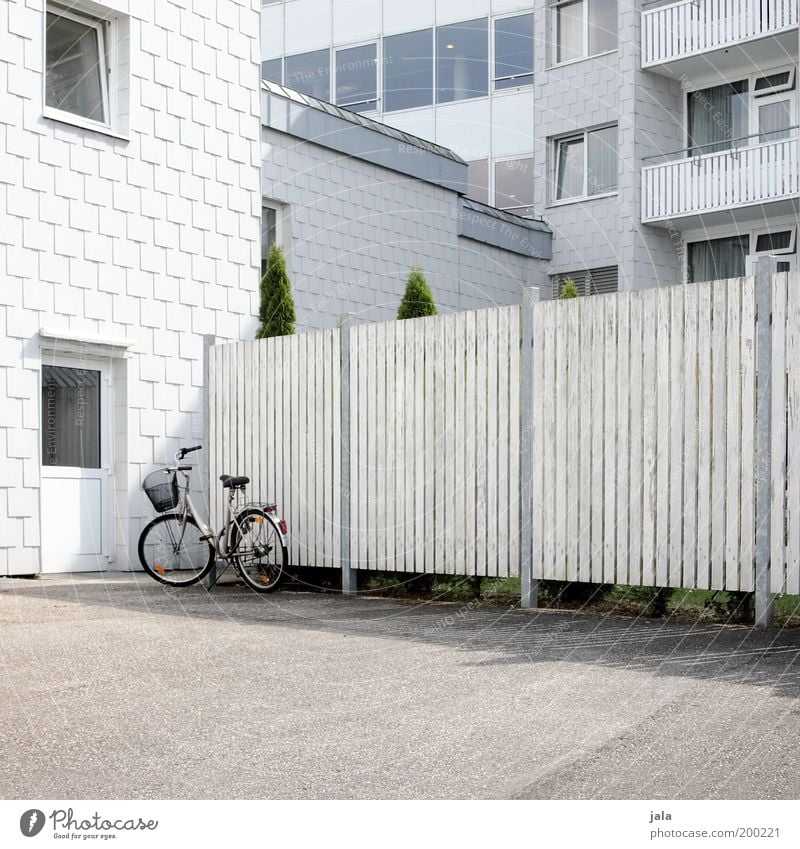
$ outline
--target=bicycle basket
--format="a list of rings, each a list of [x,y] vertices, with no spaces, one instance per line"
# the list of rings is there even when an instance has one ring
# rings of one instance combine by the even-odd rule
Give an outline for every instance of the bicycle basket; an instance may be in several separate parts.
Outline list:
[[[146,476],[143,483],[143,488],[148,498],[157,512],[162,513],[176,508],[180,500],[179,490],[175,472],[168,476],[162,469]]]

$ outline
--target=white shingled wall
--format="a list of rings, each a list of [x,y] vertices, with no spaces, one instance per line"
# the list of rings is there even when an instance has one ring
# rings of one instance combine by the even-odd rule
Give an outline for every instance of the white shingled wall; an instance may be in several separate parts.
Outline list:
[[[127,567],[126,541],[135,541],[145,510],[138,488],[142,473],[200,434],[203,333],[229,340],[252,337],[256,322],[260,202],[259,1],[255,0],[194,0],[190,3],[167,0],[107,0],[101,5],[119,14],[130,29],[128,138],[115,137],[42,117],[44,4],[13,0],[0,5],[0,414],[0,574],[32,573],[39,570],[40,402],[41,326],[91,338],[124,337],[130,344],[127,355],[89,344],[84,349],[110,359],[114,379],[114,463],[116,568]]]

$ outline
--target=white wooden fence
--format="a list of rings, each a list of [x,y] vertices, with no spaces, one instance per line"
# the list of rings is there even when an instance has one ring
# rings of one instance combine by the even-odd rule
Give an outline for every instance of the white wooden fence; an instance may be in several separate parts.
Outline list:
[[[220,473],[250,474],[253,498],[276,498],[290,525],[292,564],[469,575],[516,576],[532,544],[531,578],[696,588],[752,590],[756,584],[757,464],[757,378],[767,363],[772,369],[771,397],[770,544],[772,592],[800,593],[800,274],[780,274],[759,284],[773,301],[772,348],[759,356],[756,282],[746,278],[555,302],[491,309],[213,347],[208,360],[212,486]],[[532,369],[521,346],[522,325],[532,328]],[[530,421],[520,398],[532,387]],[[530,469],[532,480],[522,481],[521,469]]]

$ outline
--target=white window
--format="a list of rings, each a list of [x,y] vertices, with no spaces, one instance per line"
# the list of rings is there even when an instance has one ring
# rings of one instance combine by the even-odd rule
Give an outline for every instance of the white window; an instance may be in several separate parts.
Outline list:
[[[43,112],[45,116],[91,129],[123,135],[127,130],[128,94],[129,18],[112,11],[105,17],[83,11],[79,3],[71,4],[69,8],[47,3],[45,19],[45,62]],[[92,10],[99,8],[93,3]]]
[[[759,230],[740,232],[715,238],[687,242],[687,281],[692,282],[735,278],[755,273],[756,265],[759,257],[767,256],[776,259],[776,271],[781,272],[794,270],[796,259],[796,227],[777,224],[768,230]]]
[[[706,88],[688,94],[688,110],[687,143],[689,156],[702,155],[760,143],[774,142],[789,137],[796,124],[795,68],[756,74],[743,79]]]
[[[45,62],[46,67],[45,104],[50,109],[104,125],[110,125],[110,112],[107,81],[108,67],[103,22],[81,15],[71,13],[48,5],[46,17]]]
[[[552,60],[555,65],[607,52],[617,48],[617,0],[554,0],[551,10],[551,28]]]
[[[616,192],[617,186],[618,160],[617,137],[617,125],[589,130],[556,140],[554,144],[554,180],[552,201],[556,202],[572,200]]]

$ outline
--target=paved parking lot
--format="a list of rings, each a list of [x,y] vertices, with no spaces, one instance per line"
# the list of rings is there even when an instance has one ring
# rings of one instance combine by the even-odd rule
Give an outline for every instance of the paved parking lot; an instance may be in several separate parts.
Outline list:
[[[382,600],[284,592],[261,598],[236,585],[174,591],[137,576],[114,578],[0,580],[0,689],[3,694],[0,794],[3,798],[438,798],[451,797],[600,798],[797,798],[800,794],[800,631],[753,632],[749,629],[498,608],[403,604]]]

